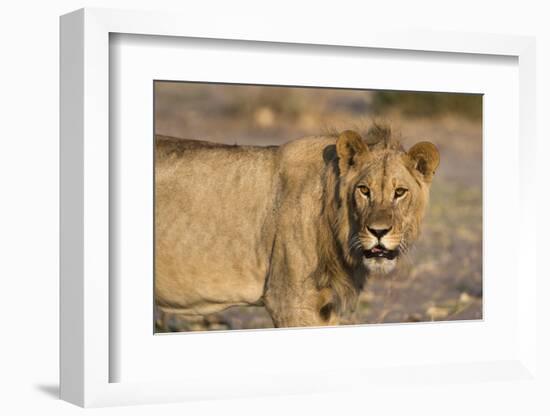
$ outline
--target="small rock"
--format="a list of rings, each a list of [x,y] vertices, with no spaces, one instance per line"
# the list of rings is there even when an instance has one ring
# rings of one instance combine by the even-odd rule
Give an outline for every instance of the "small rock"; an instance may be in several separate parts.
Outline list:
[[[459,298],[459,302],[465,304],[471,302],[472,298],[468,293],[464,292],[462,292]]]
[[[271,108],[263,106],[259,108],[254,114],[254,118],[257,125],[263,128],[267,128],[273,126],[275,119],[275,114]]]
[[[445,318],[448,316],[449,312],[447,309],[435,306],[430,306],[426,311],[427,315],[429,316],[431,320],[436,320]]]

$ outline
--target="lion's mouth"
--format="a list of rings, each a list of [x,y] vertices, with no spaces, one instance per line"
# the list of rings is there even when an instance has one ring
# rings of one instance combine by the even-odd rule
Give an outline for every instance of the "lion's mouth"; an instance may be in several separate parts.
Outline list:
[[[399,252],[398,250],[390,250],[380,245],[378,245],[368,250],[364,250],[364,256],[367,258],[385,258],[391,260],[395,259],[398,256]]]

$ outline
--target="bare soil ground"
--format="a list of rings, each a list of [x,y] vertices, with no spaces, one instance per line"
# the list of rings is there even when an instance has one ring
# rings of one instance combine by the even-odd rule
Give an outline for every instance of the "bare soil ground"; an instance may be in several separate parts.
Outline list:
[[[410,255],[391,276],[372,279],[368,282],[352,321],[356,323],[384,323],[482,319],[482,121],[449,112],[434,117],[405,115],[397,109],[385,110],[382,114],[373,106],[373,92],[323,89],[291,89],[175,83],[156,83],[155,131],[160,134],[234,144],[280,144],[296,138],[323,133],[329,128],[344,129],[367,125],[374,118],[390,123],[406,148],[421,140],[430,140],[438,146],[441,154],[441,163],[432,187],[430,206],[426,216],[421,237]],[[272,327],[271,319],[262,307],[235,307],[197,323],[183,322],[176,315],[169,319],[171,331],[265,328]]]

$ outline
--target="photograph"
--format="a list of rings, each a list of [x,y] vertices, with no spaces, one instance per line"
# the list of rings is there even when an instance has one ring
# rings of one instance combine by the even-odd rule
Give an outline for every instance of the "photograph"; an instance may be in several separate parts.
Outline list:
[[[483,320],[483,94],[357,89],[302,86],[260,85],[154,80],[154,126],[154,333],[435,322]]]

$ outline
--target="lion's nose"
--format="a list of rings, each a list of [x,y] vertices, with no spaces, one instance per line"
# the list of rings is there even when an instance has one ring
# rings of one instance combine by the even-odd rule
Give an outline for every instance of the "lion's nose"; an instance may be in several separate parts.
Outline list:
[[[390,231],[392,227],[388,228],[375,228],[367,227],[370,233],[371,233],[379,239],[380,239]]]

